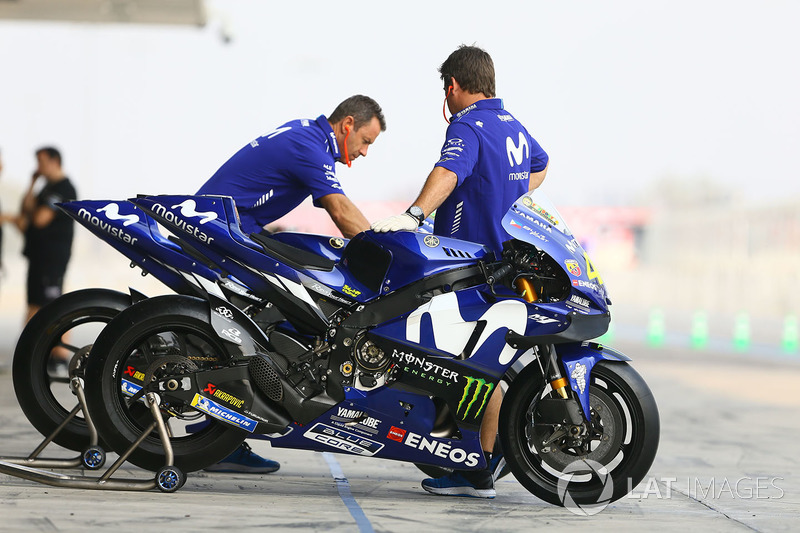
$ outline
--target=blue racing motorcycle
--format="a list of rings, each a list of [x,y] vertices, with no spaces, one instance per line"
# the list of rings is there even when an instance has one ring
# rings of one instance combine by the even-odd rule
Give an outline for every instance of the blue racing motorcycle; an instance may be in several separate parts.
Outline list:
[[[71,377],[83,379],[85,362],[94,341],[104,326],[121,311],[147,296],[132,290],[128,293],[108,289],[94,288],[67,293],[42,308],[26,325],[17,342],[13,362],[13,380],[15,392],[22,410],[34,427],[57,444],[71,450],[84,451],[90,443],[92,431],[80,412],[72,413],[76,401]],[[186,279],[181,272],[185,271],[217,284],[227,298],[242,308],[255,304],[264,309],[265,304],[240,282],[208,267],[186,242],[174,235],[166,238],[159,229],[157,222],[132,203],[125,201],[74,201],[60,205],[62,210],[129,259],[132,267],[139,267],[143,276],[150,274],[176,293],[203,296],[205,292]],[[285,233],[278,238],[330,258],[338,258],[345,241],[321,236]],[[66,359],[70,362],[67,368],[58,368],[53,361]],[[278,313],[273,308],[270,320],[274,320]]]
[[[367,231],[344,243],[338,259],[301,245],[302,235],[288,240],[241,232],[232,198],[208,196],[151,196],[129,200],[188,246],[189,255],[226,279],[236,279],[258,299],[243,308],[224,295],[219,284],[181,270],[181,276],[194,292],[146,299],[127,308],[110,321],[94,343],[86,367],[86,396],[99,433],[113,449],[144,469],[157,470],[164,463],[165,449],[141,402],[155,396],[169,430],[174,465],[185,471],[199,470],[225,457],[248,436],[261,435],[274,446],[372,456],[457,469],[477,469],[486,465],[480,444],[480,427],[490,398],[513,367],[516,377],[509,382],[500,415],[499,435],[508,465],[521,484],[541,499],[557,505],[617,500],[644,478],[656,454],[659,436],[658,410],[650,390],[621,353],[590,341],[608,330],[610,303],[601,277],[552,204],[539,192],[524,194],[499,222],[510,236],[499,258],[480,244],[415,232],[377,234]],[[264,319],[263,313],[277,310],[279,318]],[[180,431],[201,421],[200,430]]]

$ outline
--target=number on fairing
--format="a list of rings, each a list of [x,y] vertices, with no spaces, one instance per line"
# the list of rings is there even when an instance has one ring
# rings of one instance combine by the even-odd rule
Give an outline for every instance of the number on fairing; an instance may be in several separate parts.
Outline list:
[[[594,267],[587,253],[584,251],[584,257],[587,267],[587,276],[589,280],[596,280],[597,283],[601,285],[603,284],[602,278],[600,276],[598,272]]]

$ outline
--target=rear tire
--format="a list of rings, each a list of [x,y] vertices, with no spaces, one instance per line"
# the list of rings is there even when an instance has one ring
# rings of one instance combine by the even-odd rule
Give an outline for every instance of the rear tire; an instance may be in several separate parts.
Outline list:
[[[155,363],[164,363],[159,371],[167,374],[184,360],[201,369],[211,369],[225,364],[227,350],[210,325],[207,301],[192,297],[172,295],[151,298],[128,308],[109,323],[95,343],[87,367],[87,401],[99,433],[115,452],[123,454],[153,420],[150,412],[138,401],[128,407],[127,397],[122,392],[123,370],[132,367],[141,372]],[[186,405],[172,405],[172,410],[182,410],[180,417],[172,417],[162,409],[162,415],[169,426],[175,466],[184,472],[199,470],[223,459],[239,446],[248,433],[240,429],[213,420],[202,429],[193,433],[180,426],[205,418],[199,412]],[[156,472],[165,465],[166,457],[157,431],[152,431],[127,459],[135,465]]]
[[[49,436],[66,418],[77,401],[69,385],[69,378],[55,376],[47,372],[52,350],[59,348],[69,351],[72,355],[85,345],[92,344],[96,338],[95,329],[103,327],[121,311],[131,305],[131,295],[116,291],[104,289],[89,289],[67,293],[42,308],[27,324],[20,335],[14,355],[12,375],[16,397],[26,417],[43,436]],[[54,437],[53,442],[73,451],[83,451],[90,443],[90,433],[83,416],[77,415]],[[71,332],[70,338],[64,341],[62,336]],[[82,377],[84,369],[78,367],[78,375]],[[82,331],[75,331],[80,326]]]

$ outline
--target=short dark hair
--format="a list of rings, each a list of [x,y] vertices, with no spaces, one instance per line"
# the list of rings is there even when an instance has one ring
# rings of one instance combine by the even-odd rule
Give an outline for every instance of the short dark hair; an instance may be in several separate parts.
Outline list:
[[[386,131],[386,125],[382,110],[378,103],[370,97],[362,95],[354,95],[340,103],[329,117],[328,120],[333,124],[349,116],[354,116],[354,129],[358,129],[362,126],[368,123],[374,118],[378,119],[382,131]]]
[[[43,153],[47,154],[48,158],[56,160],[59,165],[63,164],[62,163],[62,159],[61,154],[58,149],[51,146],[46,146],[36,150],[36,155]]]
[[[439,68],[439,72],[443,81],[445,90],[449,86],[451,77],[456,79],[461,87],[468,92],[473,94],[482,93],[487,97],[492,98],[496,96],[495,73],[492,57],[485,51],[475,46],[462,45],[450,55]]]

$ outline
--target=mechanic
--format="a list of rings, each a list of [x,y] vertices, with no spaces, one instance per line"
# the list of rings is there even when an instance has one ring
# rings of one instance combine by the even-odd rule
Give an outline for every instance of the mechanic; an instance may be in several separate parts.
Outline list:
[[[500,221],[511,205],[523,194],[538,187],[545,178],[550,158],[519,121],[504,109],[502,100],[495,97],[495,74],[493,62],[489,54],[480,48],[462,45],[448,57],[438,70],[444,83],[445,103],[451,114],[440,158],[429,175],[417,199],[405,213],[386,218],[373,224],[372,229],[377,232],[415,230],[435,210],[434,234],[486,244],[500,258],[503,241],[511,238],[502,228]],[[494,476],[503,466],[502,452],[492,455],[498,424],[502,393],[496,389],[487,406],[481,428],[481,444],[487,459],[487,468],[477,471],[456,471],[445,477],[423,480],[422,487],[433,494],[495,498]]]
[[[369,228],[369,222],[345,194],[337,177],[334,166],[336,161],[349,165],[358,157],[367,155],[369,147],[386,128],[384,116],[378,103],[366,96],[356,95],[344,100],[328,118],[321,114],[316,120],[306,119],[293,120],[250,142],[230,158],[200,189],[197,194],[222,195],[232,196],[236,204],[242,228],[247,233],[261,232],[264,226],[287,214],[310,195],[315,206],[324,208],[346,239]]]
[[[315,206],[324,208],[346,239],[369,228],[369,223],[363,214],[346,196],[336,175],[335,162],[345,163],[349,167],[356,158],[367,155],[369,148],[386,127],[382,109],[375,100],[363,95],[355,95],[341,102],[329,117],[321,115],[316,119],[300,119],[289,122],[248,143],[219,168],[216,173],[197,191],[199,195],[224,195],[233,197],[239,214],[241,227],[246,233],[260,233],[266,225],[278,219],[293,209],[310,195]],[[246,442],[221,462],[206,468],[207,471],[224,472],[269,473],[279,470],[280,463],[256,455]]]

